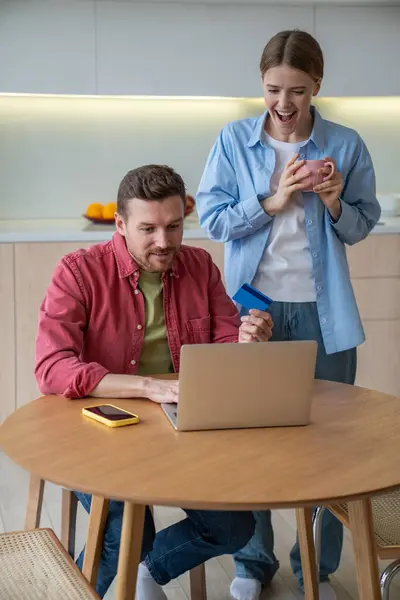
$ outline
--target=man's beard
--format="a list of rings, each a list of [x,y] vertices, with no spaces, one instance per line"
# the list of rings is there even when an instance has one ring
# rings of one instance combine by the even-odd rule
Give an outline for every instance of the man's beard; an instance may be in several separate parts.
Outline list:
[[[171,247],[167,249],[156,248],[148,253],[143,257],[137,257],[129,250],[130,255],[135,261],[139,267],[149,272],[162,273],[168,271],[171,267],[174,261],[179,248]],[[151,256],[169,256],[170,260],[163,266],[156,268],[155,267],[151,260]]]

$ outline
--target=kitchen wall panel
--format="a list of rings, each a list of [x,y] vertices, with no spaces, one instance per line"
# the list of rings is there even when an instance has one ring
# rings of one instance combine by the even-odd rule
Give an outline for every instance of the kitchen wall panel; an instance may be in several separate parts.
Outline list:
[[[98,2],[96,13],[98,94],[194,95],[239,97],[257,96],[261,94],[259,63],[262,50],[270,37],[282,29],[297,28],[313,31],[313,10],[311,6],[247,6],[191,4],[153,4],[117,2]]]
[[[92,94],[96,93],[94,2],[89,0],[82,2],[74,0],[58,2],[15,0],[0,0],[0,54],[1,58],[0,79],[0,92],[54,94]]]
[[[398,58],[400,54],[400,6],[366,6],[362,7],[346,6],[317,6],[315,10],[315,34],[321,45],[324,52],[326,74],[321,93],[326,96],[381,96],[400,95],[400,67]]]

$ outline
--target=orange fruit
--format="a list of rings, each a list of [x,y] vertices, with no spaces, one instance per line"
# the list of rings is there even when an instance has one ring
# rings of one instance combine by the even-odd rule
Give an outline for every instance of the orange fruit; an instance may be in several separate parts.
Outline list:
[[[93,203],[88,206],[86,211],[86,215],[91,218],[100,219],[102,218],[103,210],[103,205],[99,203]]]
[[[102,214],[102,218],[105,219],[109,220],[114,218],[114,216],[117,207],[116,202],[110,202],[104,206],[103,209]]]

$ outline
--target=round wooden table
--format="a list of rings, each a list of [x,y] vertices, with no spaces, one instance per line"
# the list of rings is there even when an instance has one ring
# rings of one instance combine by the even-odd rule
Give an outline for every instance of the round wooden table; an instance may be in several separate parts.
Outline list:
[[[141,420],[140,425],[111,429],[81,415],[81,407],[97,403],[94,399],[74,401],[52,396],[41,398],[21,408],[9,417],[0,428],[0,445],[12,460],[38,477],[75,490],[94,494],[86,555],[93,555],[100,550],[94,547],[98,525],[105,517],[105,499],[117,499],[125,502],[116,596],[117,600],[131,600],[136,586],[136,567],[139,561],[145,504],[150,504],[202,509],[246,509],[251,510],[296,507],[307,600],[318,599],[318,590],[312,532],[312,507],[348,501],[355,554],[360,599],[375,600],[380,598],[379,577],[369,497],[400,486],[400,473],[395,457],[400,454],[400,400],[391,396],[357,387],[328,382],[316,382],[312,410],[312,424],[306,427],[233,430],[181,433],[175,432],[158,405],[139,400],[114,401],[119,405],[137,413]]]

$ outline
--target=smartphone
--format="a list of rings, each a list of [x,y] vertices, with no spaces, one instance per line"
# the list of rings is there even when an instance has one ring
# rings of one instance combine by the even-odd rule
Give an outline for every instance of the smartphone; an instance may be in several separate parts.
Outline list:
[[[139,422],[139,417],[136,415],[111,404],[102,404],[83,408],[82,413],[86,416],[95,420],[109,427],[118,427],[135,424]]]

